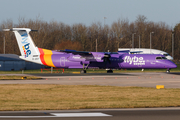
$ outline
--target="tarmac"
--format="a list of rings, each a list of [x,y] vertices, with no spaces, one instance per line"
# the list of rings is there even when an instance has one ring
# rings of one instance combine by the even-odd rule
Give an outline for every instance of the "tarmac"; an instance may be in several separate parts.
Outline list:
[[[96,73],[76,74],[29,74],[16,74],[14,75],[22,76],[35,76],[40,77],[43,79],[31,80],[0,80],[0,84],[51,84],[70,85],[93,85],[112,86],[128,86],[147,87],[156,87],[156,85],[164,85],[165,88],[180,88],[180,73],[176,72],[170,73],[161,72],[157,73],[144,72],[140,72],[142,73]],[[5,74],[8,75],[12,75],[14,74]]]

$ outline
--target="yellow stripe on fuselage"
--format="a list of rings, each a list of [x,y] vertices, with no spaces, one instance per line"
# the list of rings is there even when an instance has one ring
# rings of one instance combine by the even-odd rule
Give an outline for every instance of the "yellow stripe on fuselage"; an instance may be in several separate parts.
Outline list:
[[[43,49],[44,55],[44,60],[45,62],[48,66],[55,67],[52,61],[51,55],[52,57],[52,51],[51,50]]]

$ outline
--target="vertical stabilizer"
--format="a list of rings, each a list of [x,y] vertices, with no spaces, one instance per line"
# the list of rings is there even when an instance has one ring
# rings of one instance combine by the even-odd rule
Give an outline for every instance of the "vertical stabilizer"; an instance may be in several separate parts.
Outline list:
[[[21,55],[20,58],[26,60],[33,62],[39,63],[42,64],[39,59],[39,55],[40,55],[38,48],[35,45],[29,33],[31,31],[35,31],[28,28],[14,28],[12,29],[4,29],[4,31],[13,31],[15,34],[16,39],[18,44]]]
[[[32,57],[32,55],[39,55],[39,52],[32,39],[29,33],[31,30],[32,29],[24,28],[12,28],[14,29],[10,29],[11,32],[12,30],[15,34],[17,41],[21,54],[21,56],[26,57],[24,58]]]

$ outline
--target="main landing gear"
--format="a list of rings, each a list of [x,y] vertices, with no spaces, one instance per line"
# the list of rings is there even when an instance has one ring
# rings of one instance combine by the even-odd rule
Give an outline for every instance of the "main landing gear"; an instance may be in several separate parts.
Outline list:
[[[80,71],[80,73],[86,73],[86,70],[89,64],[86,65],[86,67],[84,63],[83,65],[83,70]]]
[[[86,73],[86,70],[81,70],[80,73]]]
[[[113,73],[113,70],[109,69],[108,68],[107,73]]]

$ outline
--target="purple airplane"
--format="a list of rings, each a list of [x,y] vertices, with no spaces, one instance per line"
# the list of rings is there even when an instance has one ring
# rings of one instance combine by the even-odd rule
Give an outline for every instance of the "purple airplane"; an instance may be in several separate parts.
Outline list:
[[[167,69],[167,72],[170,72],[170,69],[178,67],[171,61],[166,59],[163,55],[157,54],[131,54],[130,55],[128,51],[122,51],[113,53],[107,52],[89,52],[70,50],[56,50],[56,51],[44,49],[36,47],[29,33],[31,31],[35,31],[28,28],[15,28],[11,29],[4,29],[4,31],[13,31],[15,34],[17,41],[21,54],[20,58],[24,60],[41,64],[48,66],[60,68],[77,68],[82,69],[81,73],[86,73],[86,69],[90,68],[94,68],[107,69],[107,73],[113,73],[112,69]]]

